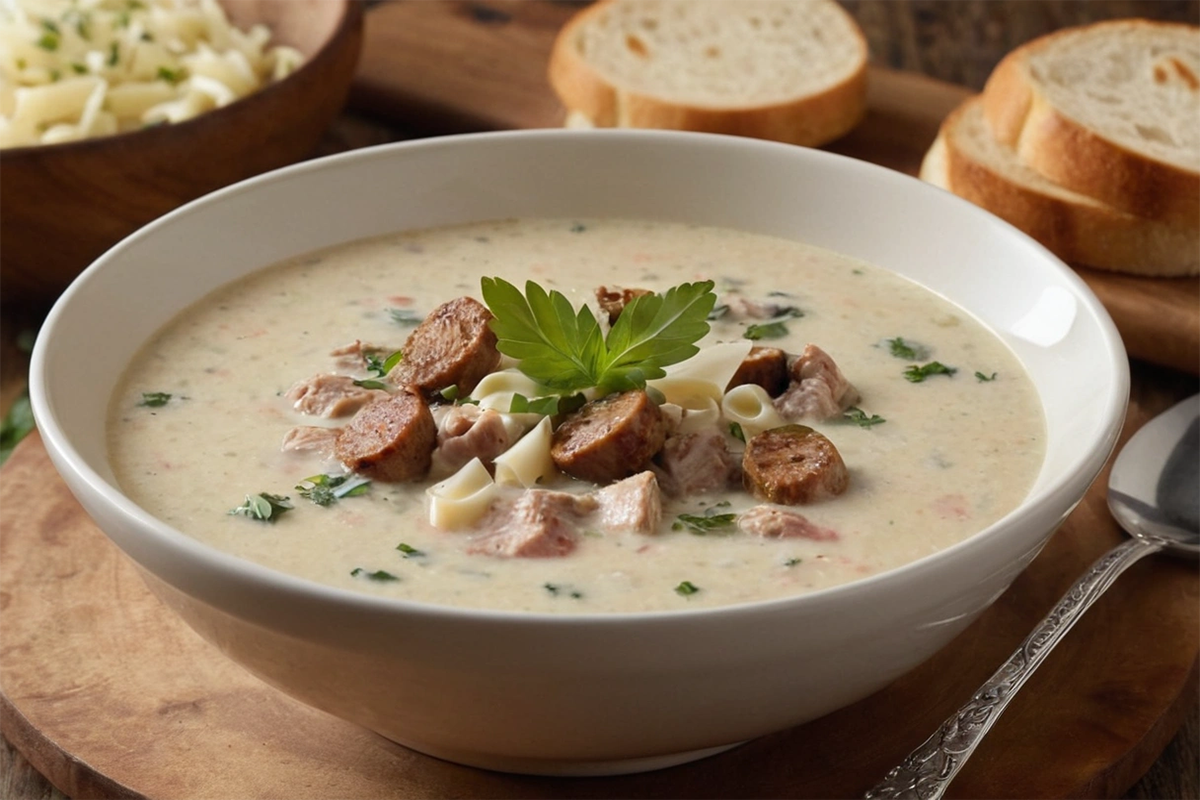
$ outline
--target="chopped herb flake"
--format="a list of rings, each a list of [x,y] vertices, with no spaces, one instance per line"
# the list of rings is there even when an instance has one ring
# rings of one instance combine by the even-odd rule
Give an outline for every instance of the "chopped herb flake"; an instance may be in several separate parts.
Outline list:
[[[795,557],[787,559],[784,563],[784,567],[793,567],[802,563],[802,558]]]
[[[409,545],[402,542],[395,549],[401,552],[404,558],[414,558],[424,556],[424,552]]]
[[[158,67],[156,77],[174,85],[179,83],[187,78],[187,71],[184,67],[172,68],[164,65]]]
[[[989,375],[983,373],[977,370],[974,374],[975,378],[980,382],[990,382],[996,380],[997,376],[997,372],[993,372]]]
[[[731,533],[737,519],[737,515],[733,513],[717,514],[714,507],[709,509],[702,515],[680,514],[672,525],[672,530],[686,530],[694,535],[724,534]]]
[[[683,581],[675,587],[674,591],[682,596],[690,596],[700,591],[700,589],[688,580]]]
[[[750,340],[775,339],[782,338],[788,335],[789,331],[785,323],[781,321],[773,321],[765,323],[749,325],[744,332],[743,337]]]
[[[886,419],[876,414],[869,415],[860,408],[851,406],[846,409],[843,416],[847,419],[864,428],[868,428],[881,423],[886,422]]]
[[[363,495],[370,489],[370,480],[357,475],[338,475],[334,476],[323,474],[307,477],[294,487],[301,496],[320,506],[327,506],[344,497],[353,497]]]
[[[574,222],[571,226],[569,230],[573,233],[581,233],[587,230],[586,225],[578,222]]]
[[[289,497],[276,495],[265,492],[253,495],[247,495],[243,504],[229,511],[229,515],[242,515],[259,521],[270,522],[275,522],[280,515],[294,508]]]
[[[714,307],[707,317],[708,321],[714,321],[722,318],[728,314],[730,310],[730,306],[726,304],[715,305]]]
[[[140,406],[155,408],[165,406],[173,397],[172,393],[158,392],[143,392],[142,399],[138,404]]]
[[[563,594],[574,599],[581,599],[583,596],[582,592],[568,587],[546,582],[542,587],[552,596],[556,596]]]
[[[370,390],[386,390],[389,388],[388,384],[382,381],[374,379],[354,379],[353,385]]]
[[[406,326],[414,326],[419,324],[423,318],[413,310],[400,308],[393,308],[388,311],[393,321]]]
[[[907,368],[904,373],[904,377],[911,382],[915,383],[924,381],[927,377],[935,375],[941,375],[952,376],[957,372],[956,368],[946,366],[937,361],[933,361],[921,366],[913,365]]]
[[[364,577],[372,581],[387,582],[400,580],[397,576],[384,570],[378,570],[369,572],[360,567],[357,567],[351,570],[350,575],[356,577]]]
[[[925,357],[928,351],[927,348],[919,344],[907,342],[901,337],[891,338],[886,340],[890,352],[894,357],[906,360],[919,360]]]
[[[746,437],[742,426],[737,422],[731,422],[729,425],[729,433],[735,438],[744,443],[746,442]]]
[[[58,34],[52,31],[45,31],[35,43],[40,48],[52,52],[57,50],[59,46],[60,38]]]
[[[116,66],[119,61],[119,43],[116,41],[112,41],[110,45],[108,57],[106,62],[108,66]]]

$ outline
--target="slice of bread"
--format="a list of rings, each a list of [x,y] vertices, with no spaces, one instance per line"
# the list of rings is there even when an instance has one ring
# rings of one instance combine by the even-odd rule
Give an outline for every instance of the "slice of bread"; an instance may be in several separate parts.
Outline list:
[[[569,19],[554,43],[548,69],[550,82],[577,126],[659,128],[734,134],[814,146],[836,139],[853,128],[865,114],[868,55],[866,41],[854,19],[834,0],[600,0]]]
[[[1020,162],[1014,149],[997,141],[991,134],[978,96],[967,100],[946,118],[922,164],[920,177],[977,204],[1024,231],[1070,264],[1145,276],[1183,276],[1200,274],[1200,224],[1171,223],[1139,217],[1055,184]]]
[[[996,139],[1015,148],[1022,161],[1058,184],[1139,216],[1195,224],[1200,218],[1200,26],[1132,19],[1103,22],[1059,31],[1034,40],[1009,53],[996,67],[983,90],[984,111]]]

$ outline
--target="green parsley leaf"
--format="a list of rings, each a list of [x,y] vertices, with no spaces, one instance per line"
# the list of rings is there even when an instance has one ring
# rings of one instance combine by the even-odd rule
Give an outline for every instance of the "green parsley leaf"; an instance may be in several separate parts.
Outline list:
[[[404,558],[414,558],[424,556],[424,552],[402,542],[395,549],[401,552]]]
[[[516,287],[499,278],[483,278],[482,296],[495,318],[489,324],[498,337],[498,350],[517,360],[520,371],[540,384],[566,395],[596,386],[602,394],[644,387],[647,380],[665,376],[664,367],[688,359],[700,351],[695,343],[709,331],[707,317],[716,302],[712,281],[681,284],[664,292],[640,295],[627,304],[606,337],[587,304],[576,312],[563,294],[555,290],[549,293],[532,281],[527,282],[524,296]]]
[[[358,577],[365,577],[370,580],[380,582],[397,581],[400,579],[395,575],[383,570],[378,570],[369,572],[360,567],[356,567],[350,571],[351,576]]]
[[[868,415],[858,407],[851,406],[846,409],[843,416],[847,419],[864,428],[868,428],[887,421],[885,419],[876,414]]]
[[[386,390],[390,387],[385,382],[373,379],[353,379],[353,385],[370,390]]]
[[[108,66],[116,66],[119,61],[119,42],[113,40],[110,45],[108,57],[106,62]]]
[[[542,587],[552,596],[557,596],[561,593],[565,594],[574,599],[580,599],[584,596],[581,591],[547,582]]]
[[[789,568],[797,565],[802,563],[802,558],[796,557],[787,559],[784,563],[784,566]]]
[[[385,359],[381,359],[378,354],[372,353],[368,353],[364,354],[367,370],[375,373],[379,377],[384,377],[396,366],[403,360],[403,351],[395,351]]]
[[[683,581],[675,587],[675,592],[683,596],[689,596],[700,591],[700,589],[689,581]]]
[[[30,400],[27,393],[23,393],[13,403],[0,425],[0,464],[4,463],[11,454],[16,445],[36,427],[30,404]]]
[[[140,406],[155,408],[165,406],[173,397],[172,393],[158,392],[142,392],[142,400],[137,404]]]
[[[77,74],[86,74],[88,70],[87,66],[81,63],[76,62],[72,62],[70,65],[73,72]]]
[[[253,495],[246,495],[244,503],[228,512],[231,515],[239,515],[246,516],[259,521],[274,522],[284,513],[294,508],[289,497],[276,495],[264,492]]]
[[[977,370],[974,374],[975,378],[980,382],[990,382],[996,380],[997,376],[997,372],[994,372],[989,375],[983,373]]]
[[[728,314],[730,310],[730,306],[727,304],[721,304],[715,306],[706,317],[710,321],[714,321],[720,319]]]
[[[731,422],[729,425],[729,430],[731,435],[740,441],[744,443],[746,442],[746,437],[742,426],[737,422]]]
[[[943,375],[952,376],[957,372],[956,368],[946,366],[937,361],[933,361],[921,366],[913,365],[907,368],[904,373],[904,377],[911,382],[915,383],[924,381],[926,377],[934,375]]]
[[[39,38],[36,42],[36,46],[47,51],[52,52],[56,51],[59,47],[60,39],[59,35],[52,31],[46,30]]]
[[[546,416],[555,416],[570,413],[579,409],[587,402],[582,392],[570,395],[553,395],[536,398],[527,398],[519,393],[515,393],[510,404],[509,413],[534,413]]]
[[[320,506],[327,506],[342,498],[364,495],[369,489],[371,481],[361,476],[351,474],[334,476],[321,474],[303,479],[295,488],[301,496]]]
[[[680,514],[672,525],[672,530],[686,530],[695,535],[707,535],[712,534],[723,535],[734,532],[730,530],[736,525],[737,515],[733,513],[718,514],[711,508],[701,515]]]
[[[889,347],[890,353],[895,357],[906,360],[919,360],[926,357],[929,349],[919,344],[907,342],[901,337],[894,338],[885,340]]]
[[[419,324],[424,318],[411,309],[393,308],[388,312],[393,321],[406,326],[414,326]]]

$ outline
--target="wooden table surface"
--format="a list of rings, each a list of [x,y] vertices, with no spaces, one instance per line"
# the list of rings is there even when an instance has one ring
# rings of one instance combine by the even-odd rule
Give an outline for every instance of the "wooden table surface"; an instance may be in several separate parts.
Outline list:
[[[1103,19],[1136,16],[1200,23],[1200,0],[840,0],[864,28],[876,64],[917,72],[978,89],[1003,53],[1030,38],[1061,27]],[[1200,709],[1193,709],[1184,725],[1146,775],[1125,794],[1130,798],[1200,798]],[[36,326],[43,309],[23,308],[4,296],[6,308],[0,319],[0,412],[5,413],[23,389],[26,357],[15,345],[19,334]],[[410,138],[407,131],[361,115],[351,108],[334,123],[317,155]],[[58,799],[65,797],[39,774],[7,742],[0,738],[0,798],[16,800]],[[1135,362],[1133,366],[1134,396],[1149,397],[1198,391],[1197,377]]]

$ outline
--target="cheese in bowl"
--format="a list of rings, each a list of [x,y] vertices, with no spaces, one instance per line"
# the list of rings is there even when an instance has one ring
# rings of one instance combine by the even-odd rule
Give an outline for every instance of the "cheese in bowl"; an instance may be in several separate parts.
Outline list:
[[[436,605],[556,613],[669,611],[741,604],[798,595],[885,572],[961,542],[1020,505],[1040,469],[1046,444],[1042,411],[1033,383],[1006,344],[962,308],[896,273],[804,243],[718,227],[627,220],[532,218],[411,230],[337,246],[285,261],[225,286],[187,309],[142,348],[121,381],[108,412],[109,461],[124,493],[156,517],[216,548],[282,572],[336,587]]]

